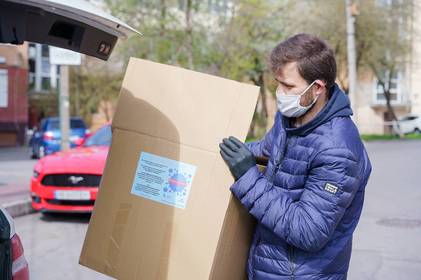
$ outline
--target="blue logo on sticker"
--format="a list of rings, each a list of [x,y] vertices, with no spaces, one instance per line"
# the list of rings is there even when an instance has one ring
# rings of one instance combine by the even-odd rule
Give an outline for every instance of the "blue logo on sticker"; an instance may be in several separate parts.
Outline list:
[[[151,154],[150,153],[142,152],[140,156],[131,192],[133,194],[162,203],[180,208],[185,209],[191,187],[192,182],[196,167],[192,165]]]
[[[186,187],[187,187],[189,183],[186,179],[183,174],[177,173],[170,175],[170,178],[168,178],[168,187],[164,188],[164,191],[169,192],[174,192],[178,194],[186,194]]]

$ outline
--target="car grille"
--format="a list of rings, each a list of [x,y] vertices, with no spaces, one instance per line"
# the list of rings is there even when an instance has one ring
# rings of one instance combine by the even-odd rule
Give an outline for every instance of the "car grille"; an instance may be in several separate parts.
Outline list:
[[[49,204],[55,205],[70,206],[94,206],[95,200],[64,200],[50,199],[46,199],[46,202]]]
[[[42,185],[47,186],[71,187],[98,187],[101,179],[101,175],[85,174],[53,174],[47,175],[42,179]]]

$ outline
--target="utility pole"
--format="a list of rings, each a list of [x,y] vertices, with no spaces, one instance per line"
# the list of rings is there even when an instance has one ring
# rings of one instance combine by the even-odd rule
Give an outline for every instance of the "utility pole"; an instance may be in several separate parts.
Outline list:
[[[60,119],[61,141],[61,150],[64,151],[68,150],[70,148],[69,133],[70,120],[69,111],[69,66],[65,65],[60,65],[60,78],[59,101],[59,111]]]
[[[356,108],[357,104],[357,77],[356,56],[355,33],[355,15],[357,14],[356,5],[352,0],[345,0],[346,17],[347,45],[348,74],[349,90],[348,94],[351,104],[351,106],[354,110],[354,118],[357,122],[357,112]]]
[[[70,131],[69,94],[69,65],[81,65],[81,55],[78,53],[64,49],[59,48],[50,46],[49,51],[50,64],[59,65],[60,69],[59,103],[60,130],[61,132],[61,150],[64,151],[68,150],[70,148],[69,129]]]

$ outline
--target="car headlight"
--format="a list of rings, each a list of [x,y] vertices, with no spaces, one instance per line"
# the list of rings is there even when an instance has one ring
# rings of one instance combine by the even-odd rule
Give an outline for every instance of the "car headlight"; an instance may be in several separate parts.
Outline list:
[[[39,177],[40,173],[35,170],[33,172],[33,178],[35,178],[35,179]]]

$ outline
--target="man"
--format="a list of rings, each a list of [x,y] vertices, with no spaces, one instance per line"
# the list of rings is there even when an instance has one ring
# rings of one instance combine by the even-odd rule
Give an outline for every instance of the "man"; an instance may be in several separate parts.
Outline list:
[[[278,44],[270,55],[271,69],[279,85],[276,92],[278,107],[274,125],[261,141],[244,144],[234,137],[225,138],[220,145],[221,154],[236,180],[230,189],[233,193],[258,221],[249,254],[248,269],[248,276],[250,280],[294,279],[299,280],[315,279],[332,280],[346,279],[352,247],[352,235],[358,222],[363,204],[365,187],[371,172],[371,165],[357,129],[350,117],[352,113],[349,100],[342,90],[335,84],[336,72],[336,62],[332,51],[325,42],[314,36],[306,34],[298,34]],[[268,157],[269,161],[265,172],[261,173],[256,165],[255,157]]]

